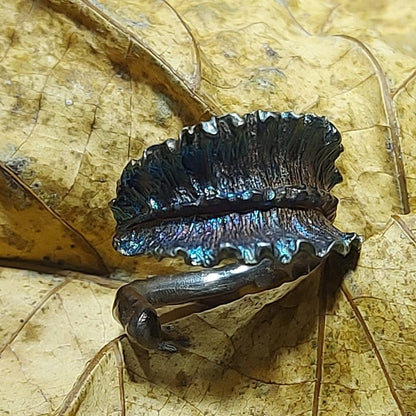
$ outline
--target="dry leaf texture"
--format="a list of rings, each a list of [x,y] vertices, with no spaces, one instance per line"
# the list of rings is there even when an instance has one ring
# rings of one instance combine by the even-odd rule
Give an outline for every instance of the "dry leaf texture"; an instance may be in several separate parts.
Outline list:
[[[416,415],[415,344],[416,311],[415,216],[398,216],[414,212],[416,203],[416,126],[414,121],[416,62],[416,10],[412,1],[351,2],[347,1],[244,1],[52,0],[4,0],[0,16],[0,263],[24,270],[2,269],[0,276],[1,375],[0,414],[26,415],[59,414],[230,415]],[[174,325],[193,340],[191,349],[172,356],[153,354],[137,363],[110,315],[115,283],[105,277],[111,272],[127,280],[185,268],[181,262],[122,257],[110,246],[115,225],[107,204],[115,195],[116,182],[129,158],[138,157],[146,146],[176,136],[182,126],[230,111],[242,113],[259,109],[280,111],[312,112],[327,116],[342,132],[345,151],[337,163],[345,181],[334,190],[340,200],[337,224],[341,229],[358,232],[366,238],[357,270],[346,278],[334,296],[324,296],[321,273],[310,277],[282,300],[274,303],[275,293],[247,297],[238,302],[182,319]],[[65,268],[91,274],[57,273]],[[47,269],[55,271],[51,275],[34,272]],[[124,359],[129,363],[130,373],[124,368]]]

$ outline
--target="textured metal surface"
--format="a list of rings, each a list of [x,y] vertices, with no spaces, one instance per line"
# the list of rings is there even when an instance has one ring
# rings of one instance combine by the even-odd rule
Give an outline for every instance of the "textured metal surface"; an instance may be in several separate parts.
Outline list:
[[[302,252],[302,262],[283,264],[266,258],[256,265],[246,265],[237,263],[217,268],[206,268],[188,273],[158,276],[142,280],[136,280],[127,285],[132,287],[155,308],[169,304],[180,304],[188,302],[211,299],[218,300],[218,303],[224,303],[237,299],[246,294],[251,294],[278,287],[289,282],[297,281],[299,276],[305,276],[319,265],[319,259],[310,253]]]
[[[336,213],[337,199],[329,194],[332,187],[343,179],[333,163],[342,151],[340,134],[326,118],[310,114],[279,113],[258,111],[242,116],[229,114],[183,129],[178,140],[171,139],[147,149],[141,159],[132,161],[126,166],[118,185],[117,198],[110,204],[118,224],[114,243],[115,248],[125,255],[153,254],[160,257],[182,255],[188,263],[208,267],[216,265],[223,258],[234,257],[248,264],[255,264],[267,257],[276,259],[281,263],[289,263],[299,250],[306,250],[321,258],[326,256],[332,249],[342,254],[347,254],[353,241],[357,242],[357,234],[341,232],[331,225]]]

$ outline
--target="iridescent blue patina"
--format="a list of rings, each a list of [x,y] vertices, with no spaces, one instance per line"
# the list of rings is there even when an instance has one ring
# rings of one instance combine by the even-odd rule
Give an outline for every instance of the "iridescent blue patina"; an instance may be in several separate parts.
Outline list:
[[[320,258],[333,248],[344,254],[349,251],[349,242],[356,235],[342,233],[332,226],[338,200],[328,192],[342,179],[334,164],[342,149],[340,134],[326,118],[308,114],[280,113],[257,111],[241,117],[235,114],[230,114],[183,129],[178,140],[171,139],[147,149],[141,159],[131,161],[124,170],[118,186],[117,198],[112,202],[112,209],[118,225],[114,245],[124,255],[152,254],[158,256],[170,256],[183,255],[188,263],[209,267],[217,264],[225,257],[235,257],[248,264],[254,264],[266,257],[289,263],[302,244],[309,245]]]
[[[342,178],[334,164],[342,149],[340,134],[326,118],[308,114],[279,113],[259,111],[241,116],[230,114],[184,128],[176,141],[171,139],[147,149],[140,159],[131,161],[126,167],[118,184],[117,197],[110,205],[118,224],[113,246],[124,255],[152,254],[158,257],[182,255],[188,263],[206,267],[201,270],[131,282],[119,289],[113,308],[114,316],[123,326],[130,340],[144,348],[177,351],[178,342],[162,329],[155,308],[165,305],[196,301],[200,303],[207,301],[230,302],[244,295],[282,286],[294,288],[298,282],[331,256],[358,254],[360,239],[355,233],[343,233],[333,226],[338,200],[329,192]],[[214,268],[223,258],[237,258],[234,264]]]

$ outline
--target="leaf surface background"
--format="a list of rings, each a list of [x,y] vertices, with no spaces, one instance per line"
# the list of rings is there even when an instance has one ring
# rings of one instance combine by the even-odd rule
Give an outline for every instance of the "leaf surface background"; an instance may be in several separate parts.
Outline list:
[[[0,255],[3,266],[18,266],[23,270],[1,269],[1,371],[8,381],[0,386],[0,414],[200,414],[384,414],[416,414],[415,377],[412,365],[415,360],[415,218],[408,214],[415,210],[416,192],[414,102],[416,69],[413,2],[380,2],[377,6],[355,2],[241,2],[87,1],[6,1],[2,7],[0,38]],[[345,150],[337,164],[345,179],[334,191],[340,200],[336,225],[344,230],[358,232],[366,238],[357,270],[349,275],[334,296],[323,297],[321,275],[311,276],[284,298],[274,303],[276,293],[258,295],[177,321],[176,328],[193,340],[190,350],[171,356],[151,354],[147,367],[135,362],[111,315],[111,303],[118,283],[105,277],[110,273],[124,280],[186,269],[180,261],[121,257],[111,246],[114,224],[108,205],[124,165],[150,145],[177,135],[181,127],[229,111],[242,113],[259,109],[281,111],[312,112],[326,116],[341,130]],[[130,364],[130,376],[123,366],[124,357]]]

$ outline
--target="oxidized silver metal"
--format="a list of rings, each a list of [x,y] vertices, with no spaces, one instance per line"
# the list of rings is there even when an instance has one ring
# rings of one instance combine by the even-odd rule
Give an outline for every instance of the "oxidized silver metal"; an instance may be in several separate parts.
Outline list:
[[[161,144],[149,147],[140,159],[131,161],[124,170],[118,185],[117,196],[111,206],[118,225],[113,246],[124,255],[152,254],[158,257],[182,255],[188,264],[202,266],[208,269],[180,275],[160,276],[144,281],[136,281],[120,289],[114,307],[114,315],[121,322],[130,338],[147,348],[156,348],[171,351],[176,347],[163,335],[154,307],[210,298],[219,296],[229,301],[242,295],[278,286],[287,281],[294,281],[315,268],[333,251],[345,256],[353,249],[359,250],[360,238],[354,233],[343,233],[333,226],[338,201],[329,191],[343,179],[333,163],[343,150],[339,132],[326,118],[310,114],[278,113],[259,110],[241,117],[236,114],[227,114],[183,129],[177,140],[170,139]],[[214,269],[225,258],[236,258],[236,264]]]

